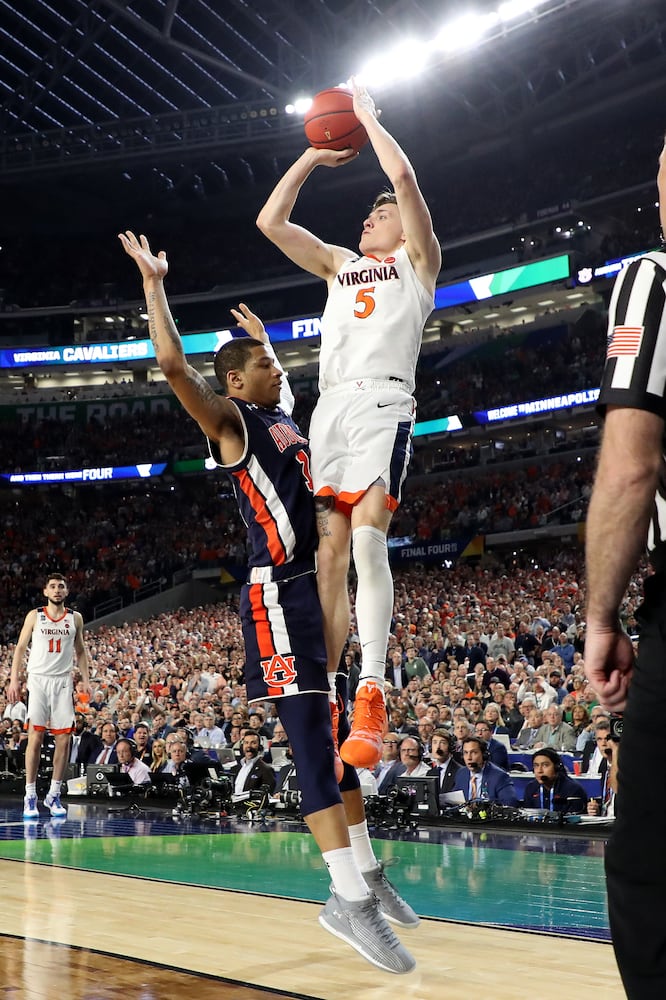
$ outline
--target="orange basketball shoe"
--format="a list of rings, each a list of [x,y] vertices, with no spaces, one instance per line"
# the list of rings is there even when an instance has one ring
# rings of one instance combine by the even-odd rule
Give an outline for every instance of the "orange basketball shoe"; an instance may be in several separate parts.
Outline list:
[[[338,730],[340,714],[337,697],[335,703],[329,700],[329,704],[331,715],[334,756],[334,768],[336,781],[340,783],[344,775],[344,766],[340,755],[338,739]]]
[[[385,703],[382,689],[376,682],[369,680],[358,688],[354,705],[354,711],[350,734],[344,742],[340,751],[342,760],[355,767],[372,769],[380,762],[383,748],[383,737],[388,728]]]

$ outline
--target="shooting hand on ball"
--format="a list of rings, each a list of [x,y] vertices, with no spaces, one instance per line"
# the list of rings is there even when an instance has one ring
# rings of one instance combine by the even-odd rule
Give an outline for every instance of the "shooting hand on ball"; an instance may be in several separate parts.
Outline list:
[[[356,159],[359,154],[349,146],[341,150],[319,149],[312,150],[317,164],[333,168],[344,165]]]
[[[364,118],[370,117],[377,120],[382,113],[376,109],[374,100],[364,86],[358,82],[356,78],[352,76],[351,80],[353,97],[353,109],[356,116],[362,124],[365,124]]]

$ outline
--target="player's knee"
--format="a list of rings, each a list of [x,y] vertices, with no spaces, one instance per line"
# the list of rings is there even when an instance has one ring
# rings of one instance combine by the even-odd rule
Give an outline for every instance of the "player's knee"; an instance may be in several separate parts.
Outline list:
[[[340,793],[358,789],[360,786],[360,781],[356,769],[352,766],[345,762],[344,762],[344,772],[343,777],[339,784]]]
[[[316,766],[303,769],[299,773],[297,768],[299,786],[301,790],[301,811],[304,816],[329,808],[342,802],[341,791],[335,778],[332,756],[330,762],[326,762],[319,770]]]
[[[291,744],[298,782],[302,797],[301,808],[305,816],[342,802],[340,790],[335,779],[330,709],[327,694],[305,694],[281,699],[277,709]]]
[[[335,581],[345,585],[349,568],[349,551],[348,544],[343,546],[335,539],[320,537],[317,553],[317,571],[319,576],[327,581]]]

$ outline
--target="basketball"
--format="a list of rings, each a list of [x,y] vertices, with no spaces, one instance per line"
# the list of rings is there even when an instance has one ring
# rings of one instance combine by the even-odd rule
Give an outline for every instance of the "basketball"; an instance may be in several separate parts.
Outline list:
[[[353,113],[353,98],[351,92],[343,88],[329,88],[319,93],[313,98],[311,106],[305,115],[304,122],[305,133],[310,145],[319,149],[341,150],[350,147],[356,152],[369,140],[366,131]]]

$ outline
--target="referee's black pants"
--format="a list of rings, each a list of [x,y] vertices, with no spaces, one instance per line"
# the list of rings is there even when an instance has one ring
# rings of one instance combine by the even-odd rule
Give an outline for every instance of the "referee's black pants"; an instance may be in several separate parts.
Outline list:
[[[638,660],[629,690],[618,761],[619,767],[616,822],[605,854],[610,925],[617,962],[629,1000],[666,1000],[666,576],[654,575],[646,580],[644,602],[637,615],[640,622],[640,642]]]

